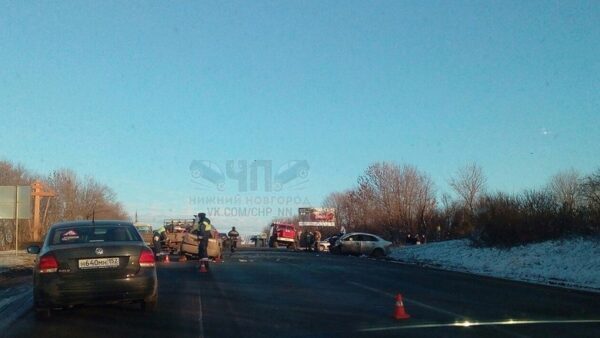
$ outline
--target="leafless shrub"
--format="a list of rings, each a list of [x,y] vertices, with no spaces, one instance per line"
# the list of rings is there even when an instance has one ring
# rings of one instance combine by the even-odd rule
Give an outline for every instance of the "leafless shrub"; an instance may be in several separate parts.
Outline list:
[[[570,170],[559,172],[550,179],[548,186],[549,191],[552,193],[557,203],[566,208],[573,210],[577,207],[581,206],[582,202],[582,197],[580,183],[580,174],[572,168]]]

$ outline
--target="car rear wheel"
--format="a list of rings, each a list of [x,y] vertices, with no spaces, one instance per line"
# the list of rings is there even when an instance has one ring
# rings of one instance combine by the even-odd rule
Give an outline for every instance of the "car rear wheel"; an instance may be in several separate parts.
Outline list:
[[[157,308],[157,295],[155,295],[141,302],[141,309],[146,312],[152,312],[156,310]]]
[[[371,254],[372,257],[376,258],[380,258],[384,256],[384,251],[381,249],[380,248],[375,248]]]

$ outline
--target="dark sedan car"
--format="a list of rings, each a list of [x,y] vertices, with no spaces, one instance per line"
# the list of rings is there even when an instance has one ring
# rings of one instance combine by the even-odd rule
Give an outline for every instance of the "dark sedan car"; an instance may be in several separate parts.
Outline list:
[[[42,247],[32,246],[27,249],[29,253],[38,254],[33,276],[33,285],[34,305],[37,313],[44,316],[49,316],[52,309],[84,304],[101,304],[123,302],[135,302],[141,304],[142,309],[155,310],[157,303],[157,277],[153,252],[144,243],[140,235],[132,223],[121,221],[78,221],[55,224],[50,228]]]

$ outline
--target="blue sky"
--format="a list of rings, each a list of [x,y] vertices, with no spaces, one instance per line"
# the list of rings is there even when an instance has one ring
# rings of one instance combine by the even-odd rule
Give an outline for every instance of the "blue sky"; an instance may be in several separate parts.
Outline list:
[[[367,166],[376,160],[412,164],[432,176],[440,193],[449,190],[446,181],[460,167],[475,161],[484,168],[490,189],[513,192],[542,186],[554,173],[572,167],[586,174],[600,166],[600,3],[593,1],[497,1],[493,2],[455,1],[266,1],[80,2],[32,3],[0,1],[0,157],[44,174],[58,168],[69,168],[112,186],[131,214],[137,210],[141,219],[158,224],[164,217],[183,216],[211,207],[227,207],[226,203],[198,203],[199,198],[241,196],[240,208],[264,208],[264,204],[246,203],[248,197],[302,198],[302,203],[273,203],[272,208],[294,208],[308,201],[316,207],[329,192],[351,188]],[[225,172],[226,160],[269,160],[275,171],[295,160],[306,160],[310,166],[309,177],[297,188],[286,187],[279,192],[237,190],[234,180],[227,177],[224,192],[190,177],[191,160],[206,160]],[[216,224],[241,226],[242,231],[253,232],[265,225],[266,217],[215,217]]]

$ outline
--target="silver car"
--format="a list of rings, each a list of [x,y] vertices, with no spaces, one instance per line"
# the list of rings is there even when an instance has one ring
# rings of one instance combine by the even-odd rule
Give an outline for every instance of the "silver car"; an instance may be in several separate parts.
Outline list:
[[[381,257],[389,254],[392,243],[383,239],[376,235],[366,233],[352,232],[354,233],[349,233],[342,236],[338,239],[330,250],[333,253],[359,255],[368,255],[374,257]]]
[[[319,241],[318,246],[318,251],[320,252],[324,252],[329,251],[330,243],[330,237],[328,237],[323,240]]]

